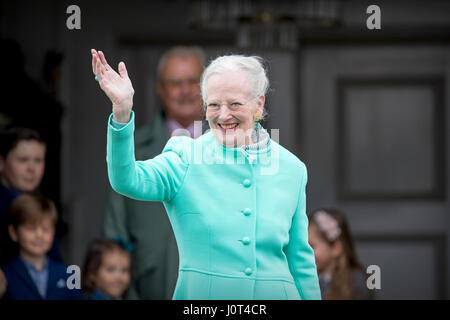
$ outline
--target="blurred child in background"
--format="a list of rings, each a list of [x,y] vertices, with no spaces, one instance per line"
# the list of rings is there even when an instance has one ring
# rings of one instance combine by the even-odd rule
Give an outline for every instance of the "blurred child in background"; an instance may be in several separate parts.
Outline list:
[[[10,128],[1,132],[0,137],[0,241],[0,267],[9,262],[18,254],[17,247],[11,240],[9,236],[7,219],[10,209],[11,203],[22,193],[40,193],[39,188],[44,175],[46,158],[46,152],[47,146],[36,131],[25,128]],[[59,238],[56,236],[53,242],[52,247],[48,255],[55,261],[63,262],[59,246]],[[58,219],[58,224],[61,225],[61,219]]]
[[[125,248],[124,244],[108,239],[100,239],[94,241],[91,245],[87,254],[84,267],[83,278],[83,288],[85,295],[90,299],[97,300],[122,299],[130,283],[131,277],[131,256],[129,251]]]
[[[19,254],[9,263],[2,268],[7,281],[6,293],[3,298],[17,300],[61,300],[82,299],[81,289],[69,289],[67,285],[67,266],[60,262],[53,260],[48,254],[52,247],[57,220],[57,211],[53,202],[43,196],[30,194],[22,194],[11,203],[8,229],[11,239],[19,246]]]
[[[5,276],[2,270],[0,268],[0,299],[5,294],[7,286],[7,281]]]
[[[310,244],[314,251],[319,278],[319,282],[323,299],[331,300],[364,299],[372,299],[371,293],[368,289],[366,283],[366,275],[363,268],[357,258],[349,228],[344,214],[336,209],[317,209],[309,216],[309,226],[308,231]]]

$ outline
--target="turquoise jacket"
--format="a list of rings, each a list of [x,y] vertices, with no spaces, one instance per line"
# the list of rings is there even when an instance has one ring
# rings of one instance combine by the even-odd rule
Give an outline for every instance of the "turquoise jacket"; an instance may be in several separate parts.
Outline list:
[[[307,181],[306,167],[297,157],[272,140],[265,150],[245,150],[241,148],[227,148],[217,142],[210,131],[196,140],[186,137],[171,137],[160,155],[145,161],[134,161],[134,112],[130,121],[124,128],[116,129],[112,126],[112,114],[108,120],[107,153],[108,176],[113,190],[136,200],[162,201],[168,214],[178,246],[179,254],[179,273],[173,299],[233,299],[238,300],[261,299],[321,299],[314,254],[308,243],[305,188]]]

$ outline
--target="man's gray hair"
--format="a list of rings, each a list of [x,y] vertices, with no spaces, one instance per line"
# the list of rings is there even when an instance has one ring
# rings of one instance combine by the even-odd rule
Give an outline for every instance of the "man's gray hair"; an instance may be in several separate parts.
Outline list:
[[[174,57],[184,58],[196,57],[202,66],[204,66],[206,61],[206,57],[204,51],[200,47],[196,46],[176,46],[171,48],[164,53],[159,60],[157,67],[157,80],[161,80],[161,78],[164,66],[167,60]]]
[[[253,94],[255,98],[260,95],[264,95],[267,93],[269,86],[269,81],[263,66],[263,58],[256,56],[230,55],[221,56],[212,61],[203,73],[200,84],[201,88],[201,92],[204,103],[206,103],[207,96],[206,91],[206,83],[212,74],[220,74],[229,71],[243,70],[247,72],[252,80],[253,84]]]

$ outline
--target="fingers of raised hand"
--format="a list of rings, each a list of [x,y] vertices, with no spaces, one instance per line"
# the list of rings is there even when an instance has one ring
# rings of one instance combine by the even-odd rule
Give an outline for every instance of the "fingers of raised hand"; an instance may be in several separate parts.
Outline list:
[[[104,72],[101,67],[103,65],[100,58],[99,53],[94,49],[91,50],[92,56],[92,64],[93,72],[98,78],[99,74],[99,73]]]
[[[103,75],[104,71],[102,68],[102,65],[98,56],[99,55],[93,54],[92,66],[94,75],[97,77],[97,78],[99,82],[102,75]]]
[[[95,64],[94,66],[95,70],[94,72],[97,77],[99,81],[103,78],[103,74],[102,65],[97,56],[95,59]]]
[[[120,62],[118,66],[118,70],[121,77],[127,79],[128,79],[128,73],[124,62]]]
[[[103,73],[107,70],[111,70],[110,66],[107,63],[103,53],[99,50],[98,52],[94,49],[91,50],[92,56],[92,63],[93,73],[97,76],[99,76],[99,73]]]
[[[110,70],[111,68],[108,64],[105,57],[103,52],[99,50],[98,55],[102,64],[106,70]]]
[[[96,74],[96,70],[95,68],[97,53],[95,49],[91,49],[92,59],[92,70],[94,74]]]

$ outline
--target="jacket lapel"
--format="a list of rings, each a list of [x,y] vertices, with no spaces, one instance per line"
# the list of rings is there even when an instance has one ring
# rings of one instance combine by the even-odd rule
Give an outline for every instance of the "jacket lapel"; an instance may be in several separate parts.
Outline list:
[[[47,287],[46,298],[50,300],[57,299],[62,299],[62,293],[61,289],[66,287],[67,286],[66,279],[63,274],[62,276],[61,274],[61,270],[55,262],[50,259],[49,260],[49,273]]]
[[[28,288],[33,295],[38,299],[42,299],[41,295],[40,294],[25,265],[23,261],[18,257],[11,262],[14,268],[14,269],[17,273],[18,278],[20,278],[24,284],[24,286]]]

